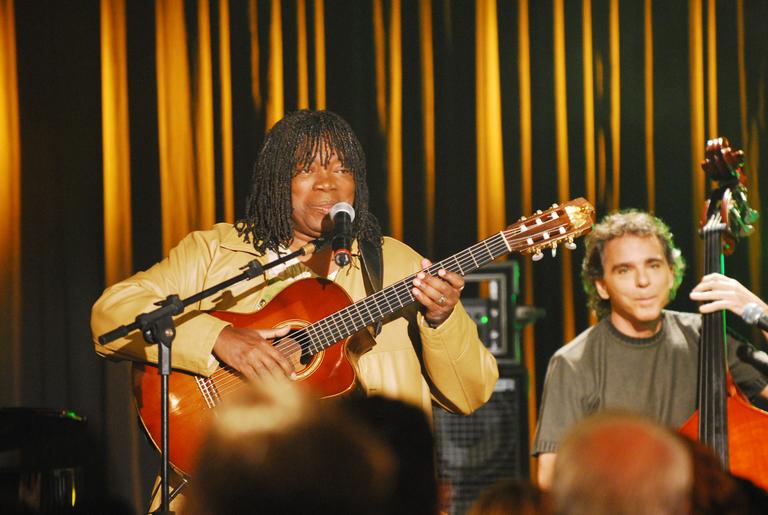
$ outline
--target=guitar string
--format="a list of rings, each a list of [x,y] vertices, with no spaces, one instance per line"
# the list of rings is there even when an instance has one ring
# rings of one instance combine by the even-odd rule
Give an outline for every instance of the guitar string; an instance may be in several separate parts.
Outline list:
[[[211,376],[216,388],[217,393],[222,396],[228,394],[231,390],[240,388],[244,382],[242,377],[228,367],[223,367]],[[490,240],[497,239],[502,241],[493,244],[494,250],[499,251],[509,250],[501,237],[498,233],[497,235],[476,245],[460,254],[463,254],[461,263],[455,256],[434,265],[425,270],[434,274],[439,268],[444,267],[447,261],[453,259],[461,270],[463,268],[460,264],[469,265],[474,264],[477,268],[477,263],[473,256],[466,257],[472,250],[482,245],[487,247],[492,258],[484,263],[490,262],[494,257],[487,243]],[[387,289],[386,295],[380,295],[387,303],[391,313],[395,311],[391,306],[389,299],[391,297],[390,293],[393,292],[397,298],[401,306],[405,305],[399,298],[403,292],[408,303],[413,301],[410,291],[411,280],[415,277],[415,273],[412,277],[407,278]],[[335,333],[331,331],[329,336],[330,320],[322,320],[311,325],[316,325],[320,322],[325,322],[326,327],[324,335],[329,342],[333,343],[345,339],[341,336],[337,337]],[[302,329],[305,334],[305,338],[295,344],[291,342],[281,346],[282,349],[299,345],[302,349],[306,348],[302,345],[308,340],[312,345],[312,338]],[[350,311],[354,304],[339,312],[327,319],[336,318],[345,311]],[[380,299],[374,299],[374,304],[381,310],[379,306],[381,304]],[[514,238],[509,246],[512,247],[512,243],[517,244],[520,240],[515,241]],[[338,330],[338,324],[334,319],[333,323]],[[345,323],[345,329],[349,335],[349,330]],[[295,342],[297,334],[291,336]],[[360,325],[361,329],[368,324]],[[502,254],[500,252],[497,256]],[[359,302],[358,307],[359,312]]]
[[[568,220],[559,215],[551,216],[544,222],[537,222],[551,213],[547,212],[535,218],[521,222],[514,227],[502,231],[470,247],[423,270],[431,275],[435,275],[440,268],[446,268],[464,275],[465,269],[470,271],[477,269],[503,254],[535,246],[531,244],[534,238],[538,238],[550,231],[556,231],[563,227],[562,220]],[[387,315],[415,300],[411,292],[411,285],[417,274],[413,274],[367,298],[357,302],[304,328],[300,329],[289,338],[285,337],[276,343],[275,347],[282,352],[298,345],[303,351],[307,348],[314,350],[309,328],[316,325],[326,326],[321,335],[333,342],[343,340],[344,337],[335,338],[335,333],[329,331],[332,321],[337,331],[339,326],[335,319],[351,313],[353,308],[357,309],[361,323],[366,319],[361,315],[360,306],[365,307],[370,318],[371,314],[368,305],[373,304],[379,311],[379,319],[386,316],[382,310],[382,298],[386,303]],[[245,384],[243,377],[229,366],[223,365],[210,376],[196,382],[200,395],[181,395],[179,399],[188,401],[187,397],[194,397],[193,401],[184,403],[186,408],[210,408],[210,403],[216,404],[220,398]],[[551,242],[556,242],[578,232],[574,230],[555,235]],[[524,222],[534,226],[537,233],[521,238],[515,237],[529,231]],[[490,258],[478,262],[475,255],[482,247]],[[392,309],[392,293],[400,306]],[[451,268],[448,264],[452,259],[457,268]],[[350,331],[345,322],[344,331]],[[401,299],[401,295],[405,296],[405,304]],[[352,317],[353,328],[357,327]],[[302,334],[297,342],[297,333]],[[548,243],[540,242],[539,247]],[[368,325],[363,323],[360,329]],[[326,348],[321,346],[319,350]]]
[[[371,303],[375,304],[381,314],[386,312],[391,313],[404,306],[414,301],[410,285],[417,274],[413,275],[400,281],[370,297]],[[341,318],[355,306],[363,301],[353,304],[311,325],[321,324],[325,321],[326,329],[320,334],[329,342],[341,341],[344,337],[338,337],[340,325],[336,319]],[[214,378],[217,391],[223,396],[232,390],[232,386],[240,387],[243,380],[238,376],[232,375],[228,369],[226,374],[212,374],[218,376]],[[298,332],[304,333],[302,337],[293,336],[294,339],[298,339],[302,349],[306,348],[303,344],[309,342],[311,348],[316,347],[306,329],[302,328]],[[446,264],[441,262],[433,265],[425,270],[433,275]],[[468,268],[473,261],[465,256],[462,260],[463,268]],[[344,332],[348,334],[354,334],[356,325],[351,329],[344,323]],[[285,344],[280,343],[281,351],[296,345],[290,342]],[[496,247],[506,249],[506,245],[502,243]],[[401,300],[401,296],[405,296],[405,303]],[[361,329],[369,324],[360,325]],[[393,291],[397,301],[393,300]],[[224,370],[220,368],[217,372]]]
[[[318,321],[298,330],[294,334],[282,338],[273,346],[282,352],[299,348],[303,351],[308,349],[316,353],[329,346],[313,342],[313,337],[309,333],[311,326],[319,326],[320,336],[325,338],[326,342],[333,343],[343,340],[346,336],[339,336],[339,322],[343,323],[342,333],[348,336],[369,325],[361,314],[361,307],[365,307],[370,316],[369,304],[378,309],[380,319],[415,300],[411,292],[411,285],[416,273],[395,284]],[[536,227],[536,233],[522,238],[514,238],[520,234],[531,231],[520,222],[520,226],[505,230],[423,270],[434,276],[441,267],[464,274],[464,270],[476,269],[505,253],[532,245],[517,245],[541,237],[544,233],[564,227],[562,221],[568,218],[559,215],[539,224],[535,218],[525,221]],[[244,381],[241,375],[227,366],[223,366],[210,376],[218,395],[222,396],[231,391],[233,386],[240,388]],[[474,255],[483,247],[490,258],[478,263]],[[566,238],[576,231],[567,231],[552,237],[552,243]],[[447,263],[453,259],[459,269],[452,269]],[[352,333],[344,320],[345,317],[352,321]],[[357,310],[359,322],[355,323],[353,310]],[[544,213],[538,219],[545,217],[548,213]],[[385,313],[382,306],[389,310]],[[405,304],[400,297],[405,297]]]
[[[503,231],[475,245],[424,270],[434,275],[439,268],[449,268],[446,263],[453,259],[460,269],[454,271],[462,273],[464,268],[473,269],[479,267],[472,253],[476,253],[478,248],[484,246],[492,259],[482,262],[484,264],[509,251],[519,250],[518,244],[536,237],[540,237],[547,230],[556,230],[562,227],[562,217],[558,216],[536,225],[537,233],[525,238],[514,238],[516,229],[519,235],[530,230],[515,227]],[[310,326],[325,326],[320,334],[330,343],[343,340],[345,336],[338,336],[339,323],[337,319],[349,314],[355,307],[360,315],[360,305],[364,305],[369,312],[367,304],[373,304],[380,311],[380,316],[384,314],[381,308],[383,298],[390,314],[406,304],[399,298],[404,295],[408,304],[414,301],[409,286],[417,274],[408,277],[368,298],[351,305],[336,313],[314,323]],[[328,347],[320,345],[318,349],[307,330],[308,326],[299,330],[289,337],[285,337],[276,343],[275,347],[282,351],[298,347],[304,350],[308,348],[316,352]],[[241,375],[227,366],[223,366],[209,377],[214,381],[216,391],[220,396],[228,393],[233,385],[240,387],[244,381]],[[552,241],[560,241],[577,231],[566,232],[555,236]],[[369,324],[362,324],[351,334],[345,322],[344,330],[348,336]],[[393,309],[390,300],[394,295],[399,305]],[[488,243],[491,242],[492,248],[499,253],[494,256]],[[535,218],[529,222],[535,224]],[[526,248],[525,244],[519,248]],[[458,260],[459,255],[462,260]]]
[[[332,322],[335,327],[339,327],[338,321],[333,318],[348,318],[353,322],[353,326],[358,330],[371,322],[365,323],[365,317],[361,307],[365,307],[370,316],[369,304],[374,304],[374,307],[378,308],[379,314],[376,318],[380,318],[386,315],[379,306],[385,304],[390,313],[404,305],[402,297],[409,303],[414,300],[410,294],[410,285],[416,274],[403,280],[386,289],[381,291],[382,295],[375,295],[353,304],[336,314],[328,317],[317,322],[313,325],[325,322],[329,328]],[[487,253],[491,256],[491,260],[482,260],[484,264],[495,258],[488,244],[488,240],[500,239],[498,234],[493,237],[478,243],[461,253],[463,261],[459,263],[454,256],[433,265],[425,270],[433,275],[440,268],[451,268],[446,263],[453,258],[457,263],[459,269],[454,271],[462,273],[467,264],[474,265],[472,269],[480,267],[474,257],[480,248],[484,246]],[[503,250],[507,247],[502,242],[492,242],[495,251]],[[297,336],[294,334],[287,338],[287,347],[293,347]],[[357,310],[357,317],[362,324],[356,322],[354,310]],[[345,322],[342,331],[349,331]],[[310,347],[314,352],[323,348]],[[403,287],[407,287],[409,291],[403,291]],[[278,341],[277,348],[281,348]],[[396,307],[392,308],[393,303]]]

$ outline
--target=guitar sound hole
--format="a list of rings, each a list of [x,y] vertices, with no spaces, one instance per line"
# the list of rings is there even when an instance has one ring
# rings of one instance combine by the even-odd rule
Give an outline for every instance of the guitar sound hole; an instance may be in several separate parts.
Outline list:
[[[297,372],[299,372],[308,365],[310,364],[314,356],[309,349],[303,348],[298,342],[302,337],[293,338],[302,328],[292,328],[286,336],[280,339],[278,345],[282,353],[292,361]]]

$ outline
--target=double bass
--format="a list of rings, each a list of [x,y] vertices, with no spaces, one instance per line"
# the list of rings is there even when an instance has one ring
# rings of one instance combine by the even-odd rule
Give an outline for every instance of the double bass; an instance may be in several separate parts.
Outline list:
[[[680,429],[681,433],[710,447],[718,457],[725,470],[749,480],[763,488],[768,488],[768,413],[751,405],[742,392],[736,388],[727,366],[725,310],[703,315],[698,362],[698,409]],[[758,215],[747,203],[744,152],[732,148],[727,138],[721,137],[707,142],[706,157],[701,167],[716,185],[704,206],[700,232],[704,240],[704,274],[723,273],[723,255],[731,255],[739,238],[750,235],[752,226]]]

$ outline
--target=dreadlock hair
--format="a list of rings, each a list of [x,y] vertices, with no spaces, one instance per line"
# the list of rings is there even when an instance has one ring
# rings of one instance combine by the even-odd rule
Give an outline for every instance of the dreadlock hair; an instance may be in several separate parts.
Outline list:
[[[343,165],[354,172],[355,188],[353,233],[358,240],[366,240],[377,246],[382,246],[382,235],[378,220],[369,211],[369,194],[366,178],[365,154],[355,134],[347,122],[338,115],[330,111],[299,110],[288,114],[274,125],[267,134],[258,156],[252,176],[251,189],[246,202],[246,216],[236,222],[237,232],[261,254],[268,249],[277,252],[280,245],[288,246],[293,239],[291,181],[296,169],[306,167],[319,155],[323,166],[327,165],[332,155],[336,155]]]
[[[662,246],[667,264],[673,269],[673,283],[669,293],[669,301],[673,300],[681,283],[686,266],[685,261],[679,249],[675,247],[673,236],[668,226],[660,219],[646,212],[630,209],[612,213],[604,217],[599,224],[595,225],[592,231],[586,238],[586,252],[582,262],[581,273],[582,285],[588,297],[589,307],[594,310],[600,320],[609,315],[611,311],[610,301],[600,297],[595,286],[596,281],[603,278],[604,273],[603,262],[604,248],[608,241],[628,234],[640,237],[656,237]]]

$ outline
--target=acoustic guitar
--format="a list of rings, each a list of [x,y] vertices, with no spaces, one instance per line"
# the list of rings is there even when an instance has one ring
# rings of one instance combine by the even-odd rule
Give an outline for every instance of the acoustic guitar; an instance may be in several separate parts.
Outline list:
[[[305,383],[323,398],[341,395],[351,390],[355,383],[355,372],[347,357],[347,344],[352,336],[379,321],[386,319],[416,301],[411,292],[414,274],[354,303],[345,291],[333,282],[318,278],[298,280],[286,287],[261,310],[247,314],[216,312],[211,313],[237,327],[263,328],[291,326],[291,332],[273,343],[295,366],[298,381]],[[464,275],[475,270],[501,256],[513,252],[532,254],[534,259],[542,258],[542,250],[551,250],[554,255],[558,244],[564,243],[567,248],[576,248],[573,239],[590,231],[593,223],[594,209],[584,198],[578,198],[522,219],[504,230],[423,270],[426,274],[435,275],[441,268]],[[241,375],[226,365],[222,364],[210,377],[204,377],[180,371],[172,373],[169,380],[169,461],[176,470],[187,476],[192,469],[195,455],[202,443],[213,409],[227,395],[241,388],[246,382]],[[155,365],[135,363],[133,377],[133,388],[136,405],[145,430],[158,449],[161,436],[160,376]]]

